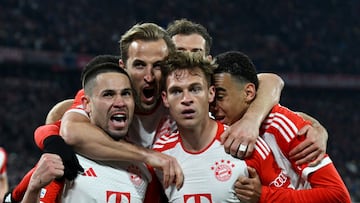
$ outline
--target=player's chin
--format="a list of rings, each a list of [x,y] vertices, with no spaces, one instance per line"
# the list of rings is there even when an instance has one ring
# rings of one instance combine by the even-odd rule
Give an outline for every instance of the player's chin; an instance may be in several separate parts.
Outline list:
[[[124,139],[127,134],[128,130],[128,128],[122,128],[120,129],[109,129],[109,132],[112,138],[116,140]]]
[[[155,100],[150,101],[152,102],[146,101],[141,101],[140,105],[142,110],[145,112],[149,112],[153,111],[156,107],[157,105],[157,101]]]

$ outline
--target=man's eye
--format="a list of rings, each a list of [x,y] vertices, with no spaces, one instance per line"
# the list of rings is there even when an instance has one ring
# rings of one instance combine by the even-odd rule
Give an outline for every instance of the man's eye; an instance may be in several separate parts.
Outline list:
[[[158,70],[162,69],[161,68],[160,64],[154,64],[153,67],[153,69]]]
[[[224,96],[225,95],[218,94],[220,95],[216,95],[216,100],[221,100],[219,101],[223,100]]]
[[[104,92],[103,97],[112,97],[114,95],[112,93],[108,92],[106,93],[105,94]]]
[[[141,63],[135,63],[134,66],[134,68],[141,69],[145,67],[145,65]]]
[[[130,91],[125,91],[121,94],[124,96],[132,96],[132,92]]]
[[[195,93],[199,93],[202,89],[201,87],[195,87],[191,89],[191,92]]]
[[[182,92],[179,90],[173,90],[169,93],[171,94],[174,95],[178,95]]]

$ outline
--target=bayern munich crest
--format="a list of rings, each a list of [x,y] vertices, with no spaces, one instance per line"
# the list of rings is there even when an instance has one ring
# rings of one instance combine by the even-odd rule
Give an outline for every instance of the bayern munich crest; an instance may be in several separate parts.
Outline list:
[[[232,175],[232,170],[235,166],[236,165],[230,162],[232,161],[228,160],[222,160],[218,162],[215,162],[215,165],[211,167],[211,171],[212,169],[214,172],[214,174],[217,180],[224,182],[230,179]]]

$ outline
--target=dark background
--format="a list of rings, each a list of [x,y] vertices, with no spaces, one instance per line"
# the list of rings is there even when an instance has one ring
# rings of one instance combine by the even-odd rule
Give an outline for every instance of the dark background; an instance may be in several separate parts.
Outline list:
[[[80,69],[93,56],[100,54],[119,54],[118,41],[123,33],[136,22],[153,22],[165,27],[173,19],[186,18],[202,24],[207,27],[214,40],[211,52],[213,56],[229,49],[244,51],[254,60],[259,72],[275,72],[285,80],[285,87],[282,94],[281,104],[294,110],[308,113],[317,119],[327,128],[329,134],[328,152],[344,180],[354,201],[360,201],[359,155],[360,109],[358,104],[360,99],[360,62],[359,53],[360,25],[359,21],[360,1],[354,0],[322,0],[272,1],[259,0],[247,1],[206,0],[188,1],[152,1],[142,2],[131,0],[124,1],[66,0],[59,1],[21,0],[0,0],[0,143],[9,153],[8,173],[11,187],[18,183],[20,179],[38,160],[40,153],[33,141],[33,131],[44,122],[48,111],[58,102],[68,98],[72,98],[80,87]]]

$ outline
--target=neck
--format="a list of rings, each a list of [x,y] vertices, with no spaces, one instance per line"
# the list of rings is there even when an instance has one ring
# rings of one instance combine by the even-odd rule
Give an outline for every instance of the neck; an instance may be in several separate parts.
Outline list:
[[[198,152],[203,150],[212,142],[216,135],[217,129],[217,125],[216,121],[213,120],[208,117],[208,118],[204,119],[201,123],[194,128],[187,128],[184,126],[178,126],[178,129],[182,139],[182,143],[184,147],[187,151],[194,152]]]

